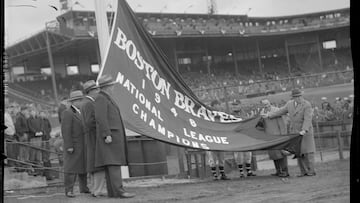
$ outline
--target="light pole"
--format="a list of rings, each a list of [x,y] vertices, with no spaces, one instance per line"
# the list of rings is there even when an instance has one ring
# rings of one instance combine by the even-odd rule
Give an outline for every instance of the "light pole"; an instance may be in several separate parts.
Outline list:
[[[47,23],[46,24],[46,29],[45,33],[46,37],[47,53],[48,53],[49,63],[51,69],[52,83],[54,95],[55,104],[57,105],[59,104],[58,99],[57,86],[56,84],[55,69],[52,54],[50,42],[49,37],[49,33]]]

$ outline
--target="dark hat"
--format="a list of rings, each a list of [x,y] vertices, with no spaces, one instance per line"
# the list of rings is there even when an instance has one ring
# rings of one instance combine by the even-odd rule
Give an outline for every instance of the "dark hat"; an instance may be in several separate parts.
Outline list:
[[[102,87],[113,85],[117,83],[117,82],[113,80],[112,76],[108,75],[105,75],[101,76],[98,80],[98,85],[100,88],[104,88]]]
[[[297,97],[302,96],[302,91],[298,89],[293,89],[291,95],[293,97]]]
[[[82,91],[78,90],[77,90],[70,92],[70,96],[68,100],[68,101],[72,101],[76,100],[81,99],[83,98],[83,94]]]
[[[83,84],[83,88],[85,92],[87,92],[91,90],[91,89],[95,89],[98,88],[98,87],[95,81],[94,80],[90,80],[88,81]]]
[[[213,107],[214,106],[218,104],[220,105],[220,102],[217,100],[213,100],[210,105]]]

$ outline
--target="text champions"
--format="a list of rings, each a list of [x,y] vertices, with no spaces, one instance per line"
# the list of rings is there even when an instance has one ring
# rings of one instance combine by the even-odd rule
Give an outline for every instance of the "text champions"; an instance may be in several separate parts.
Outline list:
[[[117,32],[116,38],[114,42],[117,47],[122,50],[125,51],[128,57],[135,65],[138,69],[145,72],[145,77],[149,80],[156,90],[157,90],[170,101],[170,90],[171,84],[159,75],[159,74],[152,65],[151,65],[145,60],[143,58],[133,41],[128,39],[124,32],[118,27]],[[226,113],[217,111],[213,111],[203,106],[198,107],[193,100],[188,97],[180,92],[174,89],[174,97],[175,95],[174,105],[185,112],[193,116],[207,120],[213,122],[218,121],[223,123],[227,123],[236,122],[242,121],[242,119]]]

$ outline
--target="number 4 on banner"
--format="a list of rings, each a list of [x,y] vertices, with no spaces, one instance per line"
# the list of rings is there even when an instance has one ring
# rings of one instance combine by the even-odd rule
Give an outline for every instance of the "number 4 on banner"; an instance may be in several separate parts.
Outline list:
[[[175,108],[171,108],[171,112],[173,113],[175,117],[177,117],[177,113]]]

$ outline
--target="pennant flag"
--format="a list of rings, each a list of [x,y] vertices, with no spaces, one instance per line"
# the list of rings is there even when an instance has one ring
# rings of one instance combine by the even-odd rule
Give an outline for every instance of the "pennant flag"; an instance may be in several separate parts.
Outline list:
[[[266,134],[264,130],[256,127],[260,117],[245,120],[226,113],[217,111],[209,108],[200,101],[170,64],[166,56],[158,47],[152,39],[150,35],[143,27],[125,0],[119,0],[115,19],[105,57],[98,77],[105,75],[111,75],[117,82],[112,97],[120,108],[125,127],[140,134],[168,143],[185,147],[208,150],[231,151],[243,151],[273,149],[286,149],[293,152],[297,150],[301,137],[297,135],[287,136],[278,136]]]

